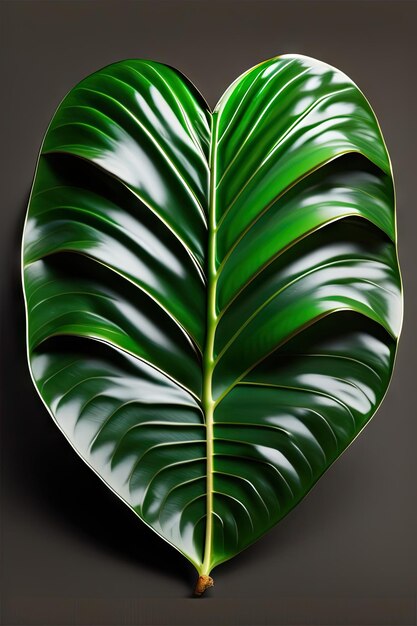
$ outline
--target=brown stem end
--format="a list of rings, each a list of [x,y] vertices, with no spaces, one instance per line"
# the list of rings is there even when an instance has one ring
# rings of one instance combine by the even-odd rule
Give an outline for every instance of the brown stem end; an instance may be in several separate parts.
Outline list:
[[[199,596],[203,595],[203,594],[207,588],[214,586],[214,583],[213,578],[207,575],[202,575],[198,578],[194,592],[194,596]]]

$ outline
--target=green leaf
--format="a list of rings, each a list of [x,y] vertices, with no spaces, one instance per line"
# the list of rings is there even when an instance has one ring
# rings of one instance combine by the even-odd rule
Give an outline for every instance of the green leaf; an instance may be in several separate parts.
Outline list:
[[[150,61],[130,60],[112,64],[81,81],[64,99],[49,125],[39,157],[24,233],[23,262],[30,369],[39,394],[57,424],[80,456],[138,516],[194,564],[201,577],[254,542],[295,506],[370,420],[385,394],[391,376],[402,317],[401,282],[397,260],[393,181],[390,162],[377,120],[364,96],[346,75],[327,65],[303,56],[283,55],[259,64],[235,80],[212,112],[187,78],[168,66]],[[210,582],[203,577],[200,592]]]

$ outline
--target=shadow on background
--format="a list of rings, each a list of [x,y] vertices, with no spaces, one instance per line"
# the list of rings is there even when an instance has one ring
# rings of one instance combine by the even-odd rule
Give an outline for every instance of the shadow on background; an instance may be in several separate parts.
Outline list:
[[[30,506],[46,510],[53,524],[68,528],[69,532],[82,534],[101,549],[109,550],[120,557],[183,579],[190,588],[195,581],[195,572],[185,558],[160,538],[136,517],[134,513],[116,497],[80,459],[54,424],[42,403],[31,381],[26,358],[24,301],[21,288],[20,267],[20,244],[27,204],[26,199],[21,208],[20,215],[13,239],[9,244],[10,271],[6,273],[6,280],[3,284],[2,326],[3,342],[2,359],[4,384],[2,429],[4,439],[8,443],[3,452],[3,484],[6,494],[10,491],[18,494],[22,502],[30,502]],[[8,485],[15,487],[9,490]]]

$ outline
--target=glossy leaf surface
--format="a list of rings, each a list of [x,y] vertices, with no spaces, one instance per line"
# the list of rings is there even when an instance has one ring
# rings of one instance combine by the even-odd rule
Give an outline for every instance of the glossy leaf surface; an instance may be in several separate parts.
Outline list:
[[[364,96],[344,73],[307,57],[284,55],[260,64],[234,81],[212,113],[195,88],[178,71],[156,62],[133,60],[113,64],[84,79],[65,97],[51,122],[41,149],[24,232],[23,268],[28,328],[28,354],[34,383],[54,419],[77,452],[140,518],[184,554],[203,575],[253,542],[294,507],[369,421],[384,396],[390,379],[402,317],[401,284],[397,260],[393,186],[390,163],[378,123]]]

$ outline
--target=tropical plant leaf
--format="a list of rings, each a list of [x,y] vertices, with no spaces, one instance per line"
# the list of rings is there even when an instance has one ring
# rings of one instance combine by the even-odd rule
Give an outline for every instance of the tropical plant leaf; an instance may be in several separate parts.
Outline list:
[[[228,89],[213,112],[186,78],[167,65],[135,59],[112,64],[84,79],[63,99],[48,128],[39,158],[24,231],[23,262],[30,370],[39,393],[57,424],[80,456],[137,515],[193,563],[200,574],[198,593],[211,583],[210,570],[254,542],[294,507],[369,421],[385,394],[391,376],[402,316],[401,284],[397,259],[393,184],[389,157],[376,119],[365,97],[346,75],[327,65],[303,56],[283,55],[262,63],[242,75]]]

